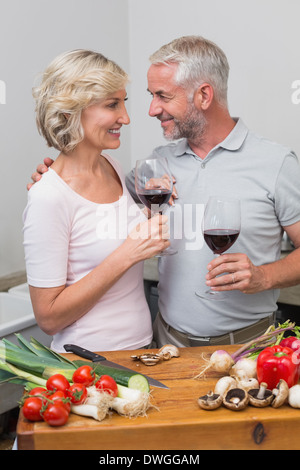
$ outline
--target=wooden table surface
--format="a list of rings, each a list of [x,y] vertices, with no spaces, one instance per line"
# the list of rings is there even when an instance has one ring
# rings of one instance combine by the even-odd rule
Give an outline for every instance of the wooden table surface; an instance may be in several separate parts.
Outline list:
[[[203,355],[211,354],[216,348],[210,347],[180,348],[180,357],[152,366],[147,366],[133,361],[129,355],[142,351],[125,351],[99,352],[109,359],[146,374],[159,380],[169,387],[169,389],[151,387],[152,402],[154,406],[148,410],[147,416],[131,419],[119,416],[116,412],[112,412],[101,422],[71,414],[68,422],[65,426],[53,428],[43,422],[31,423],[24,418],[21,411],[17,427],[18,446],[19,450],[28,449],[54,450],[59,449],[70,450],[74,449],[99,450],[151,450],[256,449],[300,449],[300,409],[294,409],[287,405],[274,409],[270,407],[260,409],[249,406],[241,411],[232,411],[222,406],[213,412],[200,409],[197,401],[199,396],[203,395],[212,389],[220,376],[211,373],[201,380],[195,378],[204,364]],[[237,346],[217,347],[232,352]],[[68,357],[73,360],[77,357],[71,353]]]

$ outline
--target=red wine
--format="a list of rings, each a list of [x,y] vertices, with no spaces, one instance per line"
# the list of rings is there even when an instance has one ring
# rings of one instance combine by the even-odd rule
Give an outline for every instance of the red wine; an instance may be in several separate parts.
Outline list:
[[[150,209],[151,209],[151,205],[156,205],[160,208],[162,205],[167,203],[171,197],[172,191],[168,189],[151,189],[147,190],[143,190],[138,192],[138,195],[141,201],[144,205]]]
[[[204,238],[207,244],[212,251],[216,254],[220,254],[224,252],[230,248],[234,243],[238,237],[239,233],[239,230],[219,229],[214,229],[212,230],[208,230],[204,231]]]

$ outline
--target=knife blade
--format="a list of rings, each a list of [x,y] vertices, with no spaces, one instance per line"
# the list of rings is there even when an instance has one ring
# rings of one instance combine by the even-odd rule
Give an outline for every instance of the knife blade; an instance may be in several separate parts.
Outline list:
[[[67,352],[71,352],[79,356],[92,361],[93,362],[102,362],[106,366],[140,374],[140,373],[131,369],[114,362],[108,360],[103,356],[94,352],[88,350],[77,345],[71,344],[64,344],[64,348]],[[170,388],[159,381],[145,374],[141,374],[148,379],[149,384],[155,387],[166,389]]]

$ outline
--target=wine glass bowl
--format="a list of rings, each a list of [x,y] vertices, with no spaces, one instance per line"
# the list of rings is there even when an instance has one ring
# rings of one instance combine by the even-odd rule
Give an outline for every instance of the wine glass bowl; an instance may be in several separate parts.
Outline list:
[[[136,162],[135,175],[135,186],[136,192],[141,202],[149,209],[153,212],[162,212],[165,204],[167,204],[172,194],[173,186],[173,182],[168,165],[167,160],[163,158],[158,159],[153,159],[139,160]]]
[[[218,255],[223,253],[229,249],[233,245],[237,239],[239,234],[239,230],[221,229],[214,229],[210,230],[205,230],[203,236],[204,234],[204,239],[209,248],[213,251],[213,253]]]
[[[139,160],[136,162],[135,173],[135,190],[141,202],[153,213],[158,213],[162,214],[168,205],[168,202],[172,194],[173,188],[173,179],[169,167],[167,159],[163,157],[156,159],[149,159]],[[160,254],[162,255],[178,253],[169,247]]]
[[[205,208],[202,225],[203,235],[205,241],[207,245],[217,257],[227,251],[236,241],[239,235],[241,228],[241,215],[240,200],[232,198],[210,197]],[[206,291],[207,292],[196,291],[196,295],[206,299],[223,300],[228,294],[217,291],[210,290]]]

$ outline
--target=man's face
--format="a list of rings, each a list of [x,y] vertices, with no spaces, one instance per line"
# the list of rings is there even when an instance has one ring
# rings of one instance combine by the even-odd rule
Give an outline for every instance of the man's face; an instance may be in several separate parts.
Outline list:
[[[202,111],[196,109],[192,101],[188,101],[187,91],[174,83],[174,76],[178,65],[172,64],[166,65],[160,64],[158,65],[151,65],[148,72],[148,90],[152,96],[152,100],[149,110],[149,115],[160,120],[164,135],[168,140],[176,140],[184,137],[191,141],[199,138],[199,134],[205,126],[206,121],[203,115]]]

